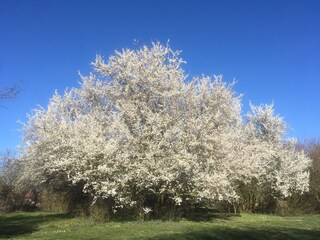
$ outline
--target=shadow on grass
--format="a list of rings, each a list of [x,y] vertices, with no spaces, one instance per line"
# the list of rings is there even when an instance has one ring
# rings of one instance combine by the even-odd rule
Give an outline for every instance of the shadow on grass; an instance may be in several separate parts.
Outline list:
[[[39,225],[44,223],[64,219],[72,217],[68,214],[54,213],[17,213],[15,214],[4,214],[0,215],[0,238],[6,238],[13,237],[25,234],[29,234],[37,230],[38,230]]]
[[[220,226],[216,228],[209,228],[205,230],[197,231],[192,231],[184,233],[178,234],[166,234],[160,235],[152,239],[163,240],[191,240],[195,239],[200,240],[320,240],[320,230],[312,230],[289,228],[272,228],[260,229],[248,228],[244,229],[226,228]]]
[[[230,220],[231,218],[240,216],[240,214],[227,213],[223,213],[219,212],[215,209],[203,208],[194,208],[196,209],[192,209],[186,218],[187,220],[197,222],[209,222],[225,220]]]

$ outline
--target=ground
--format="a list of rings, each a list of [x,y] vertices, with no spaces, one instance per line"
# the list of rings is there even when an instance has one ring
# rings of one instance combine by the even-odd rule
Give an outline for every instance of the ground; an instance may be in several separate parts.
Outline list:
[[[48,240],[53,239],[115,239],[157,239],[161,240],[178,239],[221,239],[225,240],[232,239],[272,239],[276,240],[295,239],[312,239],[316,240],[320,239],[320,215],[309,215],[289,217],[284,217],[268,215],[252,214],[231,215],[221,214],[217,214],[213,218],[202,221],[192,221],[182,220],[178,222],[166,221],[147,221],[98,223],[89,218],[74,218],[67,214],[36,212],[32,213],[24,213],[0,214],[0,239],[44,239]]]

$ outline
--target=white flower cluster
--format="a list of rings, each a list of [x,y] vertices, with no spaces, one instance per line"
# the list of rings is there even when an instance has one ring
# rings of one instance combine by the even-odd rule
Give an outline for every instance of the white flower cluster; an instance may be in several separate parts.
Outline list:
[[[153,210],[147,207],[144,207],[143,210],[144,214],[147,214]]]
[[[79,88],[68,89],[62,96],[57,93],[51,98],[47,108],[38,108],[33,111],[23,129],[25,144],[21,152],[20,160],[22,171],[20,182],[25,184],[28,180],[35,184],[66,181],[70,183],[84,182],[84,191],[91,194],[94,199],[111,197],[121,205],[131,205],[136,202],[134,197],[141,192],[151,192],[155,194],[170,194],[178,206],[184,200],[180,196],[187,194],[195,199],[202,198],[220,200],[238,199],[237,184],[254,178],[261,182],[268,181],[277,190],[287,195],[295,191],[306,191],[308,187],[308,168],[310,161],[304,153],[295,149],[295,144],[284,139],[285,125],[282,119],[274,114],[272,105],[251,106],[252,111],[244,120],[241,114],[241,98],[232,90],[233,84],[224,83],[221,76],[188,78],[181,67],[184,62],[180,57],[180,53],[158,43],[154,43],[151,47],[146,47],[136,50],[125,50],[116,53],[106,62],[98,55],[93,65],[96,73],[81,77],[82,82]]]

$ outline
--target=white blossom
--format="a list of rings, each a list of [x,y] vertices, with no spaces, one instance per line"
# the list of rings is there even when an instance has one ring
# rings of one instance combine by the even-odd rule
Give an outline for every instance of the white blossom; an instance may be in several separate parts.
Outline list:
[[[232,91],[234,83],[228,84],[222,81],[222,76],[188,78],[181,66],[184,62],[180,57],[180,52],[155,42],[150,48],[146,46],[137,50],[125,50],[116,53],[105,62],[101,56],[97,56],[93,65],[95,72],[86,77],[82,76],[79,88],[73,88],[60,95],[56,92],[50,100],[47,108],[37,108],[29,116],[29,121],[23,127],[25,144],[20,154],[20,163],[23,169],[20,179],[21,183],[31,182],[35,184],[45,183],[58,184],[63,181],[71,184],[84,183],[84,191],[88,193],[95,199],[113,197],[120,207],[124,205],[130,206],[135,204],[134,194],[145,191],[157,194],[171,194],[176,204],[180,205],[182,201],[181,194],[186,194],[194,199],[235,200],[239,197],[237,190],[238,182],[247,182],[254,178],[261,182],[267,181],[285,196],[294,191],[306,191],[308,187],[309,169],[310,159],[302,152],[297,150],[294,144],[284,139],[285,124],[282,118],[274,115],[273,105],[251,106],[252,112],[243,120],[241,113],[241,96]]]

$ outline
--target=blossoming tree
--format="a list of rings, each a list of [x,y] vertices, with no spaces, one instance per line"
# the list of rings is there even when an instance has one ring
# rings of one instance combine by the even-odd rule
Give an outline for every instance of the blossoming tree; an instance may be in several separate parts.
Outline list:
[[[190,78],[185,74],[181,66],[184,62],[180,57],[180,52],[154,42],[151,47],[145,46],[137,50],[125,50],[116,53],[105,62],[99,55],[93,63],[94,72],[88,76],[81,76],[82,82],[79,87],[68,90],[62,95],[56,94],[51,98],[47,108],[37,108],[29,116],[29,121],[23,126],[24,142],[19,162],[22,167],[19,183],[40,186],[44,184],[71,184],[83,183],[83,191],[91,195],[94,202],[100,199],[112,199],[114,209],[126,206],[137,206],[149,212],[156,206],[146,202],[146,196],[154,196],[157,200],[167,196],[176,206],[191,200],[218,200],[237,201],[240,194],[238,190],[239,183],[245,183],[255,179],[259,182],[266,182],[285,197],[296,191],[306,191],[308,187],[308,169],[310,161],[303,152],[296,150],[294,142],[284,139],[285,125],[282,119],[273,114],[273,105],[251,106],[252,112],[246,117],[241,116],[241,96],[233,92],[233,84],[224,83],[221,76],[210,77],[206,76]]]

